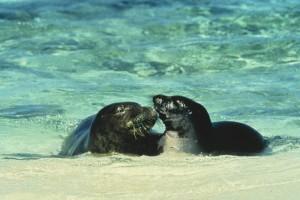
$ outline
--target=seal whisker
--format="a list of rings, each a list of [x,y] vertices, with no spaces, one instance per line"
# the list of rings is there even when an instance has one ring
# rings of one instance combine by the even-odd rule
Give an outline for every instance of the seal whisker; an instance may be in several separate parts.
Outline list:
[[[138,131],[139,130],[140,131],[139,134],[140,136],[144,136],[144,134],[141,129],[143,127],[139,127]]]
[[[141,129],[141,124],[136,124],[136,127],[134,124],[133,129],[133,134],[135,138],[136,140],[137,138],[137,136],[144,136],[144,134]]]
[[[135,139],[137,139],[136,134],[136,128],[134,124],[133,124],[132,128],[133,132],[132,132]]]
[[[145,132],[147,131],[147,129],[142,123],[142,127]]]

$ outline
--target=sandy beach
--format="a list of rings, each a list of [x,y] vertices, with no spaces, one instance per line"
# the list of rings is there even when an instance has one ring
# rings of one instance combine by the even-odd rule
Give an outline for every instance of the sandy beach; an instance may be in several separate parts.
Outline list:
[[[86,155],[74,159],[62,158],[43,158],[35,160],[0,160],[0,195],[2,200],[14,200],[45,199],[54,200],[65,199],[69,200],[116,199],[185,199],[230,200],[237,199],[250,200],[254,199],[267,200],[283,199],[294,200],[299,198],[297,194],[300,188],[300,164],[299,151],[267,156],[240,157],[232,156],[196,156],[181,154],[163,155],[156,157],[136,157],[121,155],[104,156]]]

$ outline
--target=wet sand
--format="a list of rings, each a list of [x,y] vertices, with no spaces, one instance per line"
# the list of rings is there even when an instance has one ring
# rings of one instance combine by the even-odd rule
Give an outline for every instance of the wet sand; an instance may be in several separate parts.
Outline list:
[[[282,199],[297,200],[300,187],[300,163],[299,150],[291,152],[268,156],[239,157],[233,156],[196,156],[180,154],[164,155],[156,157],[136,157],[121,155],[102,156],[86,155],[74,159],[62,158],[43,158],[35,160],[20,160],[8,159],[0,161],[0,195],[2,200],[57,199],[87,200],[92,199],[193,199],[218,199],[223,200],[242,199],[251,200],[256,199],[267,200]]]

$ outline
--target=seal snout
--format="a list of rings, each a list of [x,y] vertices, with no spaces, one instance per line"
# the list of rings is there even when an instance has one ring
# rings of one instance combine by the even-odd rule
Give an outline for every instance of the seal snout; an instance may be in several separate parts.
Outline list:
[[[170,105],[168,104],[170,104],[169,100],[170,100],[168,96],[163,95],[159,94],[161,95],[157,95],[153,96],[153,99],[154,107],[156,111],[159,115],[159,116],[162,120],[166,120],[164,119],[168,118],[168,113],[170,109]]]
[[[162,105],[163,102],[167,97],[163,95],[157,95],[153,96],[153,103],[156,105]]]
[[[142,107],[141,113],[138,114],[133,121],[135,123],[133,124],[141,125],[145,128],[149,129],[154,126],[154,125],[158,118],[159,117],[157,112],[151,107]]]
[[[144,107],[142,108],[143,112],[143,116],[144,114],[143,118],[145,118],[152,119],[156,121],[158,118],[159,117],[158,114],[154,108],[150,107]]]
[[[149,106],[149,111],[151,116],[156,119],[159,117],[158,114],[154,108],[150,107]]]

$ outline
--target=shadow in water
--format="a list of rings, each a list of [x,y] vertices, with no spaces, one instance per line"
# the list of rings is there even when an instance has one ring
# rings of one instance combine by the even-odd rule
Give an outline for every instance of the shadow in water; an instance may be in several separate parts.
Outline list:
[[[21,118],[27,118],[41,116],[54,115],[63,114],[64,112],[64,110],[58,105],[51,105],[41,104],[37,104],[35,105],[16,105],[8,108],[2,109],[0,109],[0,117],[16,119]]]
[[[13,153],[11,154],[0,154],[0,159],[9,160],[34,160],[50,158],[71,158],[73,157],[69,157],[57,155],[48,155],[40,154],[24,153]],[[74,156],[73,158],[75,158]]]

